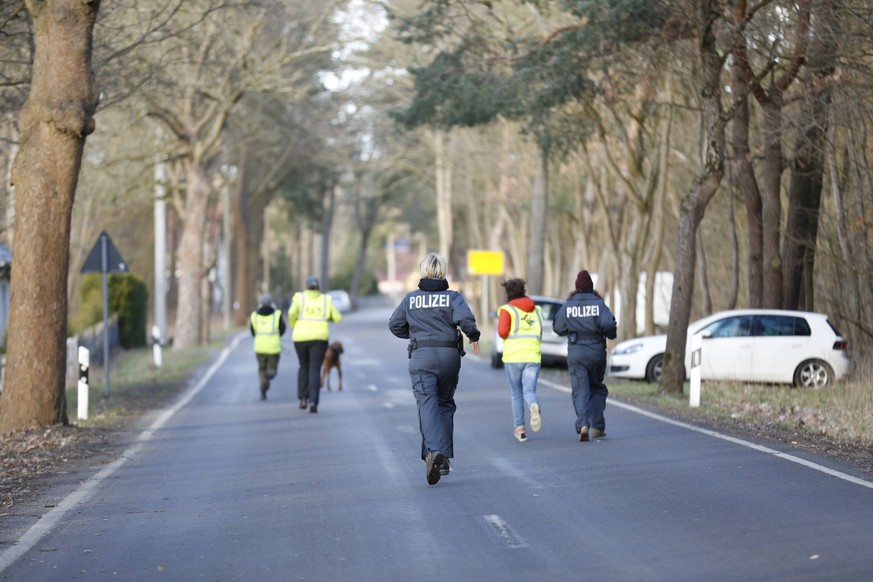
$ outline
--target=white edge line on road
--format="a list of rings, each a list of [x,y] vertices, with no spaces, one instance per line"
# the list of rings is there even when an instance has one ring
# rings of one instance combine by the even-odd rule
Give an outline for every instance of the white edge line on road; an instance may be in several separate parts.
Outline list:
[[[34,546],[43,536],[47,534],[68,511],[88,498],[104,479],[110,476],[134,456],[151,437],[177,412],[197,395],[225,361],[230,353],[247,334],[241,333],[234,338],[229,346],[225,347],[218,358],[195,386],[190,389],[171,407],[163,411],[147,429],[140,433],[134,444],[124,451],[116,460],[102,468],[100,471],[80,485],[76,490],[66,497],[56,506],[44,515],[10,547],[0,554],[0,574]]]
[[[674,420],[610,398],[610,404],[647,417],[733,443],[764,453],[772,455],[807,467],[866,488],[873,489],[873,482],[865,480],[783,452],[748,441],[689,424],[684,422]],[[540,379],[539,383],[544,384],[552,388],[569,394],[572,390],[567,387],[545,379]]]

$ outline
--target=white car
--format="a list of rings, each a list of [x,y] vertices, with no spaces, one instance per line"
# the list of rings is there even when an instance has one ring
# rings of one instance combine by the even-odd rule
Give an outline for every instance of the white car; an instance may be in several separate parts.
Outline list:
[[[330,296],[334,305],[341,313],[345,313],[351,309],[351,302],[349,294],[344,290],[329,290],[326,294]]]
[[[568,349],[567,337],[558,336],[551,328],[558,310],[564,303],[561,299],[532,295],[535,304],[541,307],[543,315],[543,331],[541,349],[543,363],[553,363],[566,365]],[[491,359],[491,365],[495,368],[503,367],[502,357],[503,349],[503,340],[498,334],[495,326]]]
[[[824,314],[796,311],[760,309],[746,309],[719,312],[691,323],[686,340],[685,369],[686,377],[690,377],[692,337],[699,332],[702,336],[701,363],[701,378],[705,380],[727,380],[792,384],[798,387],[823,387],[831,384],[851,371],[846,341]],[[618,378],[642,379],[653,383],[660,380],[666,343],[666,335],[640,337],[621,342],[614,347],[609,357],[608,375]]]

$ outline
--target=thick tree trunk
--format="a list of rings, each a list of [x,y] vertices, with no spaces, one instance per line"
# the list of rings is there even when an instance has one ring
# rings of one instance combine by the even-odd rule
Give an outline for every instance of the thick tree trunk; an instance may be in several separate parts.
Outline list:
[[[175,330],[174,349],[180,349],[201,343],[201,280],[204,276],[204,241],[208,204],[211,189],[205,169],[194,161],[188,161],[187,166],[187,196],[184,213],[184,226],[178,250],[179,288]]]
[[[540,163],[532,193],[530,223],[530,234],[527,258],[527,290],[529,294],[539,294],[543,293],[544,271],[546,216],[549,185],[548,173],[549,169],[548,151],[544,146],[539,149],[540,157]]]
[[[780,251],[782,218],[781,190],[783,161],[782,150],[782,110],[781,93],[773,89],[769,100],[762,102],[764,121],[764,193],[762,201],[763,245],[763,268],[764,296],[763,307],[772,308],[780,308],[782,303],[782,260]]]
[[[792,171],[787,222],[784,235],[784,279],[782,307],[786,309],[796,309],[813,310],[813,298],[803,291],[804,275],[813,272],[823,177],[823,153],[825,133],[826,113],[824,105],[814,107],[820,111],[812,116],[817,122],[805,131],[798,146]]]
[[[734,155],[733,164],[739,189],[746,208],[746,221],[748,241],[748,306],[752,308],[763,307],[763,245],[762,202],[749,145],[749,103],[744,99],[736,108],[733,120],[732,140]],[[744,76],[735,66],[733,70],[733,94],[743,96],[747,90]]]
[[[33,17],[35,48],[30,93],[20,115],[21,144],[12,173],[17,198],[8,338],[6,379],[0,403],[0,433],[36,426],[67,422],[64,387],[66,354],[67,306],[67,285],[71,215],[86,136],[94,130],[93,115],[98,102],[91,64],[92,36],[100,1],[49,0],[26,3]]]
[[[435,162],[435,180],[437,220],[439,243],[439,253],[450,260],[451,256],[453,235],[452,204],[453,163],[451,157],[451,147],[447,149],[445,143],[449,137],[442,130],[436,130],[433,135]]]
[[[847,211],[844,196],[844,182],[840,177],[846,173],[840,171],[838,158],[849,159],[845,152],[845,144],[837,146],[837,133],[833,125],[829,123],[829,133],[826,142],[826,154],[829,184],[834,206],[834,224],[839,251],[835,272],[842,283],[841,300],[837,311],[834,316],[848,323],[848,329],[841,329],[853,346],[855,339],[865,336],[864,323],[871,320],[863,315],[865,302],[861,290],[865,288],[865,294],[869,295],[870,286],[866,286],[860,271],[865,265],[857,265],[854,241],[850,233],[863,230],[851,228],[852,221],[858,217]],[[835,150],[838,146],[844,148],[839,157]]]
[[[361,240],[358,252],[358,257],[353,270],[351,285],[349,292],[353,310],[357,306],[360,284],[364,269],[367,263],[367,253],[372,233],[378,218],[381,201],[376,198],[362,197],[356,201],[355,212],[356,225],[361,234]]]
[[[321,228],[322,240],[320,251],[320,263],[319,270],[322,288],[323,291],[330,289],[330,246],[331,236],[335,213],[336,191],[337,187],[332,178],[329,178],[327,182],[323,184],[323,199],[324,209]]]
[[[245,165],[240,163],[240,169],[239,185],[232,194],[234,236],[232,238],[235,263],[234,268],[234,298],[233,321],[236,326],[244,326],[250,312],[245,308],[253,302],[251,287],[251,265],[249,253],[247,221],[248,211],[246,202],[248,198],[243,172]]]

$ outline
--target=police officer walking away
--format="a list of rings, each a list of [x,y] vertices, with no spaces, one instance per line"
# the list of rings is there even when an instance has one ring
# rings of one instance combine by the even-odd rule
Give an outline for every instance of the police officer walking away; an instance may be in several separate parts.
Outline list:
[[[592,280],[587,269],[578,273],[575,284],[575,290],[556,314],[552,329],[559,335],[568,337],[568,364],[572,391],[571,395],[577,417],[575,427],[581,442],[606,436],[604,413],[608,391],[603,381],[607,362],[605,338],[616,339],[617,325],[614,315],[594,289]]]
[[[329,333],[329,322],[340,322],[343,316],[334,305],[330,296],[321,292],[319,279],[313,275],[306,279],[306,291],[294,293],[288,313],[289,324],[293,326],[292,339],[299,359],[298,380],[299,409],[305,409],[308,404],[310,413],[317,413],[318,409],[321,380],[321,368],[328,345]]]
[[[271,380],[276,376],[281,352],[281,337],[287,328],[281,312],[274,305],[270,294],[266,293],[259,296],[259,307],[250,315],[250,328],[254,341],[254,349],[258,363],[260,386],[261,400],[266,400]]]
[[[421,458],[425,461],[426,479],[429,485],[435,485],[441,477],[449,474],[450,468],[449,459],[453,458],[453,419],[456,408],[454,395],[458,382],[463,351],[463,333],[470,340],[474,354],[478,354],[480,333],[471,310],[459,292],[450,290],[446,279],[447,261],[440,255],[431,252],[423,258],[420,264],[420,278],[418,290],[408,293],[394,311],[389,320],[389,329],[397,337],[409,340],[408,350],[410,375],[419,413],[419,424],[422,437]]]

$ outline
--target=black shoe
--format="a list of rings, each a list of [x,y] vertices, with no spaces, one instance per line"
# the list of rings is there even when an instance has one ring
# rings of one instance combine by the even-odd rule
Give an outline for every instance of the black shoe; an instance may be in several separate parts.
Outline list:
[[[267,391],[262,390],[260,399],[262,400],[266,400],[267,399],[266,392]]]
[[[312,413],[317,413],[317,405],[315,404],[311,404],[309,407],[309,412]]]
[[[446,458],[440,466],[439,471],[441,476],[446,476],[450,474],[451,468],[450,463],[448,458]]]
[[[428,451],[425,459],[426,467],[426,478],[429,485],[434,485],[439,482],[441,474],[440,468],[446,457],[440,451]]]
[[[299,409],[306,409],[308,405],[307,401],[304,399],[300,399],[299,404]]]

